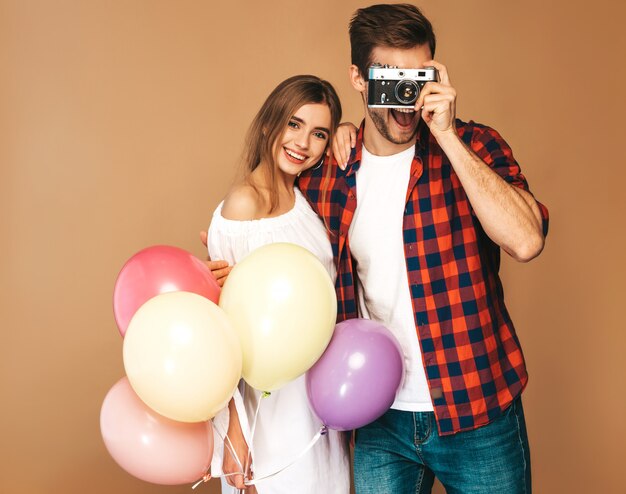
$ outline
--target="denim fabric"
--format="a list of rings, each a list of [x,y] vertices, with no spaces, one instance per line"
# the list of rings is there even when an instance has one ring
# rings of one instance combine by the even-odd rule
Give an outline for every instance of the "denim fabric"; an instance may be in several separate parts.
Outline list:
[[[354,468],[356,494],[421,494],[430,493],[435,477],[443,484],[448,494],[528,494],[532,493],[529,448],[522,405],[519,397],[502,415],[489,424],[474,430],[462,432],[453,435],[439,436],[433,412],[410,412],[390,410],[376,421],[357,430],[354,454]]]

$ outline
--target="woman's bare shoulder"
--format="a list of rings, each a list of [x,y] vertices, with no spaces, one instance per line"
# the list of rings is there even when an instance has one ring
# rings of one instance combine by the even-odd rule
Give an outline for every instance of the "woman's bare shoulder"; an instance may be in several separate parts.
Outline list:
[[[223,217],[230,220],[245,221],[257,219],[262,216],[263,205],[264,201],[258,191],[250,184],[243,183],[233,187],[224,200],[221,213]]]

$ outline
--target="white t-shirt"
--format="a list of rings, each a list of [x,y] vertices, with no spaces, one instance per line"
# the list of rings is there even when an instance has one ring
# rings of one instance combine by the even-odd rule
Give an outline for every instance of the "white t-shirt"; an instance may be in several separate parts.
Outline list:
[[[323,425],[311,410],[307,398],[305,376],[303,375],[262,399],[261,393],[241,381],[241,394],[236,393],[234,397],[243,433],[252,450],[254,477],[258,479],[279,470],[299,456]],[[221,214],[222,204],[214,212],[208,235],[208,248],[211,259],[227,260],[231,265],[239,262],[252,251],[261,246],[277,242],[288,242],[302,246],[317,256],[327,270],[334,282],[336,274],[331,247],[324,224],[311,208],[299,189],[294,189],[295,203],[292,210],[279,216],[251,221],[238,221],[225,219]],[[261,482],[256,486],[259,494],[349,494],[350,482],[349,452],[346,435],[330,429],[306,454],[275,476]],[[219,434],[215,434],[214,454],[211,471],[220,476],[224,450]],[[227,407],[213,419],[215,429],[222,435],[228,428],[229,415]],[[254,436],[251,440],[251,429],[260,400],[260,404]],[[235,489],[222,482],[222,493],[235,493]]]
[[[363,145],[361,164],[356,174],[357,206],[349,231],[349,239],[352,256],[356,261],[358,307],[361,317],[379,322],[389,329],[399,341],[404,353],[405,372],[404,381],[391,408],[409,411],[432,411],[433,407],[426,379],[416,328],[406,266],[403,237],[403,218],[411,166],[415,150],[415,146],[394,155],[378,156],[369,153]]]

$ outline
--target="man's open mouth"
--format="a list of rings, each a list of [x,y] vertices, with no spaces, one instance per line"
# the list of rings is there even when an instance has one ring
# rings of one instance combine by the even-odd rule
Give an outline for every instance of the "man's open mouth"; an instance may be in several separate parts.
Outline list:
[[[411,127],[417,117],[416,111],[412,108],[401,109],[397,108],[391,108],[390,111],[392,116],[396,122],[400,127]]]

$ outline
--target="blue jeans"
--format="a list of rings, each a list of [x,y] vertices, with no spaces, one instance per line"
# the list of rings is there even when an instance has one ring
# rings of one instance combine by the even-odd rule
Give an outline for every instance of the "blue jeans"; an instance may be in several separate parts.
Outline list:
[[[406,412],[392,409],[376,421],[357,430],[354,454],[354,470],[356,494],[430,494],[435,477],[442,483],[448,494],[531,494],[530,454],[522,405],[519,397],[501,416],[489,424],[474,430],[447,436],[439,436],[433,412]]]

